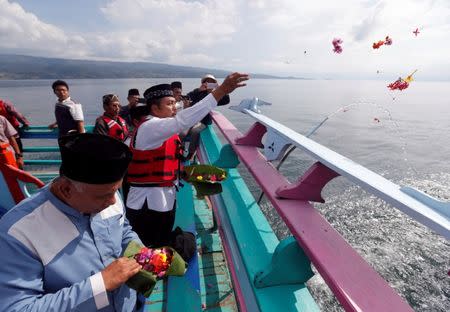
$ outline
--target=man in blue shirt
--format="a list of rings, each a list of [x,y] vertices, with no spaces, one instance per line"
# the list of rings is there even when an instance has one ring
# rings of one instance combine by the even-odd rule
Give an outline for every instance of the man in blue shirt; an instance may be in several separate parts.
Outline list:
[[[136,293],[124,284],[127,280],[138,272],[141,268],[135,260],[122,257],[123,252],[130,241],[134,240],[141,243],[136,233],[132,231],[125,216],[124,207],[117,191],[131,159],[131,153],[126,145],[107,136],[86,133],[66,136],[59,139],[62,161],[60,176],[35,195],[23,201],[0,219],[0,249],[2,253],[0,260],[0,311],[135,311]]]

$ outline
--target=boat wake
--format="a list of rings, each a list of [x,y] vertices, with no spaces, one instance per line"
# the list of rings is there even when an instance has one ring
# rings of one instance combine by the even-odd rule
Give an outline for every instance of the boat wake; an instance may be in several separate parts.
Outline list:
[[[329,183],[323,192],[326,204],[314,204],[324,216],[374,269],[412,306],[415,311],[450,311],[450,286],[447,273],[450,267],[450,260],[447,253],[450,248],[450,243],[427,228],[386,203],[356,186],[349,184],[341,178],[337,178]],[[400,185],[407,185],[421,190],[442,201],[450,201],[450,173],[436,173],[420,178],[405,178],[394,182]],[[308,288],[323,311],[343,311],[330,290],[318,273],[308,283]],[[289,231],[267,202],[263,202],[262,208],[275,230],[280,239],[289,235]]]

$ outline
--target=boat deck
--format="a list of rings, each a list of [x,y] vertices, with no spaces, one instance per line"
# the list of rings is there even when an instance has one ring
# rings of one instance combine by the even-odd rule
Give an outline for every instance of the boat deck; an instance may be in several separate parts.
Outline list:
[[[218,232],[214,227],[212,210],[207,200],[203,199],[197,199],[194,194],[193,199],[195,226],[197,233],[198,259],[198,264],[200,288],[201,306],[199,310],[208,311],[222,311],[227,312],[238,311],[237,305],[229,272],[223,252],[223,247]],[[170,279],[159,280],[151,296],[145,301],[145,305],[142,310],[146,312],[167,311],[171,311],[170,306],[167,301],[168,296]],[[179,214],[180,210],[177,210],[177,223],[186,222],[185,216],[186,212]],[[191,188],[191,185],[185,185],[180,193],[183,193],[185,188]],[[187,308],[182,311],[189,311]],[[180,215],[183,220],[180,221]],[[170,277],[176,279],[178,277]]]
[[[221,239],[214,223],[212,208],[208,199],[196,199],[195,190],[187,182],[177,195],[178,204],[175,224],[184,229],[196,230],[197,236],[197,243],[198,255],[184,277],[172,277],[158,281],[151,296],[145,300],[145,304],[138,310],[143,312],[170,311],[222,311],[227,312],[238,311],[237,304],[229,271],[223,251]],[[186,289],[198,289],[199,292],[194,291],[194,300],[188,307],[184,306],[182,310],[178,309],[184,305],[175,301],[180,297],[175,293],[183,293]],[[50,182],[58,174],[57,170],[36,170],[30,172],[46,183]],[[29,191],[33,193],[38,189],[29,185]],[[179,281],[187,279],[188,283]]]

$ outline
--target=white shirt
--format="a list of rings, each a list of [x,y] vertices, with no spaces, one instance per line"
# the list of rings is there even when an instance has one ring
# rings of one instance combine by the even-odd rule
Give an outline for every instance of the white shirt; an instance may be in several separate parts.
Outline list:
[[[194,106],[181,110],[175,117],[163,118],[149,116],[145,122],[140,126],[136,136],[135,148],[139,150],[152,150],[158,148],[171,136],[191,127],[201,120],[215,107],[217,106],[217,102],[211,93]],[[176,191],[175,187],[135,187],[131,186],[128,196],[126,206],[131,209],[138,210],[142,208],[146,199],[149,209],[162,212],[169,211],[173,209],[176,196]]]
[[[18,134],[14,127],[11,124],[4,116],[0,115],[0,143],[4,142],[7,143],[9,142],[9,138],[17,135]]]
[[[56,104],[60,104],[69,107],[70,111],[70,113],[75,121],[84,121],[84,117],[82,107],[83,106],[79,103],[74,102],[70,97],[69,97],[64,100],[62,102],[58,101]]]

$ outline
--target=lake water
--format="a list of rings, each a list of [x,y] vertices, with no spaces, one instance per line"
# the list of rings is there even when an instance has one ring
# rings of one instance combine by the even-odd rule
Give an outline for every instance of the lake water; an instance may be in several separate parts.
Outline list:
[[[276,80],[250,80],[246,88],[239,89],[231,95],[232,105],[236,105],[244,98],[256,96],[274,104],[263,108],[263,113],[300,133],[306,133],[326,117],[331,116],[311,138],[378,173],[400,185],[412,186],[444,201],[450,201],[450,174],[449,170],[450,140],[450,82],[412,82],[409,88],[403,91],[391,92],[386,87],[387,81]],[[408,302],[417,311],[450,311],[450,277],[446,274],[450,269],[450,243],[428,230],[402,213],[341,178],[337,178],[327,185],[324,191],[325,204],[316,204],[317,208],[347,240]],[[21,112],[28,116],[33,124],[48,124],[54,120],[53,114],[55,98],[52,92],[50,80],[29,80],[25,81],[0,81],[0,98],[11,100]],[[102,111],[101,96],[107,93],[116,93],[126,104],[127,89],[137,87],[142,93],[146,88],[157,83],[166,83],[176,79],[116,79],[112,80],[68,80],[72,98],[82,103],[87,123],[92,123]],[[341,309],[321,278],[317,274],[308,284],[323,311],[337,311]],[[296,150],[283,165],[281,170],[292,182],[312,164],[312,160]],[[262,207],[280,238],[290,234],[268,202],[263,202]],[[218,108],[243,132],[252,124],[251,118],[224,107]],[[183,83],[184,90],[189,91],[198,86],[200,79],[180,79]],[[243,168],[241,172],[248,182],[252,192],[258,197],[260,191]],[[345,110],[338,110],[347,105]]]

